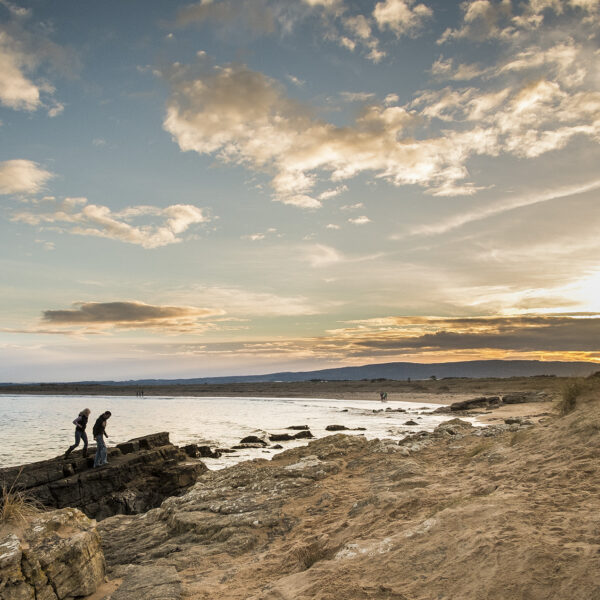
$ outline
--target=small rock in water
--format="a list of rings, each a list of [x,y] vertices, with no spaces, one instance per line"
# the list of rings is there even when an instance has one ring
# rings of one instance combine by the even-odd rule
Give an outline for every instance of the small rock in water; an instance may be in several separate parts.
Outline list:
[[[405,422],[404,425],[413,426],[418,425],[418,423],[412,420],[408,420],[410,421]]]
[[[326,431],[339,431],[348,430],[349,428],[343,425],[339,425],[333,424],[335,425],[329,425],[325,427]]]
[[[266,441],[256,436],[252,435],[243,438],[240,442],[240,444],[257,444],[261,446],[267,446],[268,444]]]
[[[289,430],[308,430],[310,426],[306,425],[297,425],[295,426],[290,426],[286,428]]]
[[[310,439],[314,438],[313,434],[310,431],[306,430],[307,431],[300,431],[294,435],[294,439]]]

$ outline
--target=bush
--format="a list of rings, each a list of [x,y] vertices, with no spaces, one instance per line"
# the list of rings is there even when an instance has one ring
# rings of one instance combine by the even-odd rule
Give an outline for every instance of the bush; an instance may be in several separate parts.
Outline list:
[[[558,406],[559,412],[561,416],[567,415],[575,409],[577,403],[577,399],[584,390],[584,384],[580,381],[574,381],[565,386],[562,393],[562,399]]]
[[[39,512],[42,508],[41,504],[27,495],[28,494],[15,488],[18,476],[10,487],[3,485],[0,491],[0,524],[11,522],[26,521],[27,518]]]

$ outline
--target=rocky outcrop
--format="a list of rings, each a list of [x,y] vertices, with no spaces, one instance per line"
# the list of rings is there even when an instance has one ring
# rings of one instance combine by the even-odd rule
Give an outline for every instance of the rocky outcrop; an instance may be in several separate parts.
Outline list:
[[[491,396],[487,397],[483,396],[459,402],[453,403],[449,407],[451,411],[456,411],[467,410],[475,408],[486,408],[494,406],[498,406],[501,402],[500,396]]]
[[[203,474],[188,494],[168,500],[145,515],[119,515],[99,523],[110,578],[123,579],[117,600],[155,598],[146,582],[164,591],[164,598],[217,598],[224,600],[310,600],[494,599],[563,600],[567,598],[600,598],[600,584],[597,577],[600,473],[600,402],[589,409],[533,427],[503,424],[482,428],[456,418],[441,424],[433,433],[418,432],[401,445],[388,440],[367,440],[361,436],[332,435],[277,455],[273,460],[255,460]]]
[[[93,594],[104,579],[105,564],[95,523],[76,509],[63,509],[40,514],[23,528],[21,523],[0,539],[0,597],[4,600],[59,600],[76,598]]]
[[[517,393],[507,394],[501,397],[504,404],[517,404],[535,402],[543,402],[548,400],[547,394],[542,393],[532,392],[530,393],[526,392]]]
[[[117,514],[136,514],[157,506],[168,496],[180,494],[194,484],[199,474],[207,470],[206,466],[198,460],[190,459],[184,451],[169,442],[169,434],[165,432],[141,437],[119,444],[108,451],[109,465],[93,469],[93,452],[86,459],[79,451],[71,454],[68,458],[60,457],[19,467],[0,469],[0,486],[5,485],[9,488],[13,485],[44,505],[53,508],[75,507],[83,511],[87,516],[98,520]]]

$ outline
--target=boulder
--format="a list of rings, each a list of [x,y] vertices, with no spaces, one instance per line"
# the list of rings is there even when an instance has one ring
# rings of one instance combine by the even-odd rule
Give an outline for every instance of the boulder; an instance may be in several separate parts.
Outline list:
[[[529,393],[524,392],[520,393],[516,393],[504,395],[502,398],[502,402],[506,404],[516,404],[534,402],[542,402],[546,400],[545,395],[541,395],[536,393]]]
[[[296,426],[290,426],[286,428],[289,430],[308,430],[310,426],[306,425],[298,425]]]
[[[419,424],[413,420],[409,420],[404,423],[404,425],[411,426],[415,426]]]
[[[499,396],[492,396],[488,397],[478,397],[471,399],[459,402],[453,403],[449,407],[451,411],[468,410],[475,408],[483,408],[494,407],[500,405],[501,401]]]
[[[287,433],[283,433],[285,434],[271,434],[269,435],[269,439],[271,442],[288,441],[295,439],[294,436],[291,435]]]
[[[89,517],[99,520],[115,514],[136,514],[157,506],[167,497],[181,493],[193,485],[200,474],[208,469],[200,461],[190,462],[186,453],[169,442],[169,434],[164,432],[131,440],[109,449],[109,463],[100,469],[93,469],[93,447],[90,457],[84,458],[80,451],[73,452],[68,458],[61,457],[17,467],[0,469],[0,486],[14,486],[47,507],[56,508],[74,507],[80,509]]]
[[[508,425],[512,425],[527,426],[533,425],[533,423],[529,420],[522,417],[511,417],[504,419],[504,423]]]
[[[251,435],[243,438],[240,442],[240,444],[256,444],[259,446],[268,446],[268,443],[264,440],[258,437],[258,436]]]
[[[304,431],[300,431],[294,435],[294,439],[310,439],[314,438],[313,434],[308,430],[302,430]]]
[[[329,425],[324,428],[328,431],[344,431],[349,429],[349,428],[343,425],[339,425],[333,424],[335,425]]]
[[[62,600],[93,594],[104,580],[105,564],[96,524],[76,509],[62,509],[39,514],[28,522],[25,527],[17,529],[0,538],[0,595],[3,600]]]

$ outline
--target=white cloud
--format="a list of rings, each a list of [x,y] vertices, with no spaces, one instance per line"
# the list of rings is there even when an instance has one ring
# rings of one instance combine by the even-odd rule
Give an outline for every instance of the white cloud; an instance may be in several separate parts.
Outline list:
[[[485,219],[511,210],[564,198],[600,189],[600,179],[580,185],[566,187],[504,199],[493,204],[455,215],[438,223],[416,226],[409,232],[413,235],[433,235],[442,234],[460,227],[469,223]]]
[[[326,228],[332,230],[339,230],[340,228],[340,226],[336,224],[331,224],[331,223],[327,225]]]
[[[414,33],[417,30],[422,27],[424,21],[433,15],[433,11],[429,7],[421,3],[414,6],[414,0],[385,0],[376,4],[373,12],[373,16],[378,26],[382,30],[388,28],[398,36]]]
[[[339,251],[332,247],[321,244],[316,244],[307,248],[304,258],[312,267],[317,268],[327,267],[341,262],[345,260],[343,256]]]
[[[368,217],[363,215],[355,218],[350,218],[349,217],[348,222],[355,225],[363,225],[371,222],[371,221]]]
[[[34,57],[20,50],[20,44],[4,31],[0,31],[0,104],[16,110],[36,111],[41,105],[41,91],[54,91],[50,86],[39,86],[26,76],[26,72],[34,69],[36,62]]]
[[[190,289],[188,286],[182,296],[189,301],[205,305],[222,307],[228,314],[240,317],[273,316],[294,316],[319,314],[322,310],[322,306],[318,306],[312,303],[304,296],[285,296],[266,291],[258,291],[232,286],[195,286]]]
[[[16,159],[0,162],[0,194],[33,194],[39,192],[44,186],[47,181],[51,179],[54,175],[48,171],[40,167],[39,164],[29,160],[19,159]]]
[[[42,212],[39,208],[15,212],[12,217],[13,221],[26,223],[33,226],[45,226],[50,225],[77,235],[102,237],[139,245],[147,249],[160,247],[182,241],[180,235],[189,229],[192,225],[205,223],[211,220],[201,209],[191,205],[172,205],[165,208],[150,206],[136,206],[114,213],[106,206],[88,204],[86,198],[67,198],[61,204],[49,199],[52,206],[51,212]],[[132,225],[130,221],[142,217],[157,217],[162,220],[158,224],[142,225]]]

